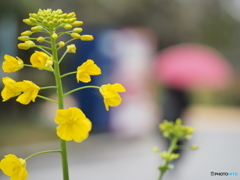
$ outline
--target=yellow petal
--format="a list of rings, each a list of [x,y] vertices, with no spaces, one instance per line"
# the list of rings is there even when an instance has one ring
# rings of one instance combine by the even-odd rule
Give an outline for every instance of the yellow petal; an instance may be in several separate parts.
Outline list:
[[[116,92],[125,92],[126,90],[121,84],[117,83],[116,83],[112,85]]]

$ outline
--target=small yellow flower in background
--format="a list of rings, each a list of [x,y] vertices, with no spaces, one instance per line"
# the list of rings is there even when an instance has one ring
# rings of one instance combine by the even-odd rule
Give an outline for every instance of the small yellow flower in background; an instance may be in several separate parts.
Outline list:
[[[79,109],[75,107],[71,107],[67,109],[61,109],[57,110],[57,114],[55,120],[56,123],[60,125],[57,128],[57,135],[62,139],[68,141],[74,140],[76,142],[80,142],[87,138],[92,127],[91,121],[87,118],[86,117],[84,113]]]
[[[51,69],[51,67],[53,63],[52,58],[51,60],[51,56],[50,58],[46,53],[38,51],[36,51],[31,55],[30,60],[30,61],[33,67],[39,67],[39,70],[43,70],[40,68],[43,67],[41,68]]]
[[[21,92],[16,85],[17,85],[17,82],[12,79],[8,77],[3,77],[5,78],[2,78],[3,83],[5,87],[3,89],[1,92],[1,95],[3,99],[3,102],[6,101],[11,98],[17,96],[21,94]]]
[[[193,150],[195,150],[199,149],[199,146],[193,145],[189,147]]]
[[[4,57],[5,61],[3,62],[2,67],[3,71],[7,73],[11,73],[19,70],[23,68],[24,66],[23,61],[19,58],[17,57],[15,58],[9,55],[5,55]]]
[[[90,75],[99,75],[101,74],[101,70],[95,63],[94,65],[94,61],[90,59],[87,60],[87,61],[82,64],[82,65],[77,68],[77,72],[76,76],[78,83],[79,81],[84,82],[86,83],[91,81],[91,79]]]
[[[117,106],[121,103],[122,99],[120,95],[119,96],[118,92],[125,92],[126,90],[121,84],[117,83],[113,84],[102,85],[99,90],[102,95],[104,99],[104,103],[107,111],[109,110],[109,106]]]
[[[152,148],[153,153],[154,152],[159,152],[159,148],[155,146]]]
[[[0,165],[1,170],[2,170],[5,175],[10,176],[10,180],[23,180],[27,179],[28,175],[28,173],[26,169],[26,161],[23,159],[19,158],[16,156],[12,154],[7,154],[9,155],[4,156],[5,158],[1,160]]]
[[[32,81],[25,80],[21,82],[17,82],[16,86],[17,86],[20,91],[24,93],[20,95],[16,100],[18,102],[25,105],[29,104],[31,100],[32,101],[35,102],[35,98],[36,98],[40,89],[41,88],[32,82]]]
[[[75,44],[70,44],[72,45],[68,45],[67,48],[68,52],[71,53],[76,53],[76,48]]]

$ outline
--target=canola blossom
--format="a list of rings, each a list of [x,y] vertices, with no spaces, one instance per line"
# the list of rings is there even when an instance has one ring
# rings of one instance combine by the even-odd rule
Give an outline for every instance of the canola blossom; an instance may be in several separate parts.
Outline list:
[[[18,89],[17,82],[12,79],[9,77],[6,77],[2,78],[2,79],[4,86],[3,91],[2,89],[1,94],[3,101],[3,102],[6,101],[11,98],[17,96],[21,94],[21,91]]]
[[[3,158],[0,163],[0,168],[5,175],[10,176],[10,180],[23,180],[27,179],[28,175],[28,173],[26,169],[26,161],[24,159],[20,158],[19,159],[16,155],[10,154],[4,156],[4,160]]]
[[[104,100],[105,107],[107,111],[109,110],[109,106],[117,106],[121,103],[122,99],[118,92],[125,92],[126,90],[121,84],[117,83],[113,84],[102,85],[99,90],[100,90],[101,95],[103,96]]]
[[[90,75],[99,75],[101,74],[101,70],[95,63],[94,65],[94,61],[90,59],[87,60],[87,61],[82,64],[82,65],[77,68],[77,71],[76,78],[78,82],[80,81],[86,83],[91,81],[91,79]]]
[[[61,109],[57,110],[57,114],[55,120],[56,123],[60,125],[57,128],[57,135],[62,139],[67,141],[71,141],[73,140],[76,142],[80,142],[87,138],[92,127],[91,121],[89,120],[81,110],[75,107],[70,107],[72,108],[65,109]]]
[[[30,60],[30,61],[33,67],[39,67],[40,70],[43,70],[40,68],[43,68],[51,70],[52,68],[53,63],[52,58],[47,55],[46,53],[38,51],[36,51],[31,55]]]
[[[9,73],[15,72],[23,68],[24,66],[23,61],[19,58],[18,57],[14,58],[14,57],[9,55],[5,55],[4,58],[5,60],[2,64],[2,68],[4,72]]]
[[[12,79],[8,77],[4,77],[2,80],[5,87],[4,88],[1,93],[2,99],[3,97],[3,102],[13,97],[20,95],[17,99],[16,101],[22,104],[26,105],[30,103],[30,101],[31,101],[35,102],[35,98],[36,98],[40,89],[41,88],[32,82],[27,80],[25,80],[21,82],[17,82]]]
[[[25,80],[21,82],[19,82],[18,81],[17,86],[20,91],[24,93],[22,94],[18,97],[16,101],[22,104],[26,105],[30,103],[31,101],[35,102],[35,98],[36,98],[40,89],[41,88],[32,82],[32,81]]]

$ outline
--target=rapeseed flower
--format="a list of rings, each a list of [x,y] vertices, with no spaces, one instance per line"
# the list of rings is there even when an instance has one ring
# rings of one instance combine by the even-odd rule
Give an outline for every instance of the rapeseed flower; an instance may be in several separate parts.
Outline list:
[[[94,61],[90,59],[87,60],[87,61],[82,64],[82,65],[77,68],[77,72],[76,77],[78,82],[81,81],[86,83],[91,81],[91,79],[90,75],[99,75],[101,74],[101,70],[95,63],[94,65]]]
[[[30,60],[30,61],[33,67],[39,67],[39,70],[43,70],[40,68],[45,68],[51,70],[52,68],[53,63],[52,58],[45,53],[44,52],[36,51],[31,55]]]
[[[76,142],[80,142],[87,138],[92,127],[91,121],[89,120],[81,110],[75,107],[71,107],[67,109],[61,109],[57,110],[57,114],[55,120],[56,123],[60,125],[57,128],[57,135],[62,139],[68,141],[74,140]]]
[[[28,175],[28,173],[26,169],[26,161],[23,159],[16,156],[12,154],[7,154],[9,155],[4,156],[5,158],[1,160],[0,165],[1,170],[2,170],[5,175],[10,176],[10,180],[23,180],[27,179]]]
[[[4,72],[11,73],[19,70],[23,68],[24,66],[24,65],[23,61],[19,58],[17,57],[15,58],[9,55],[5,55],[4,58],[5,60],[2,65],[2,68]]]
[[[117,83],[113,84],[102,85],[99,90],[100,90],[101,95],[103,96],[104,100],[105,107],[107,111],[109,110],[109,106],[117,106],[121,103],[122,99],[120,95],[119,96],[118,92],[125,92],[126,90],[121,84]]]
[[[3,83],[5,87],[3,89],[1,92],[1,95],[3,99],[3,102],[6,101],[11,98],[17,96],[21,94],[21,91],[18,89],[17,82],[12,79],[8,77],[3,77],[5,78],[2,78]]]
[[[21,82],[18,82],[16,85],[21,92],[22,92],[24,93],[20,95],[16,100],[18,102],[25,105],[29,104],[31,100],[32,101],[35,102],[35,98],[36,98],[40,89],[41,88],[32,82],[32,81],[25,80]]]

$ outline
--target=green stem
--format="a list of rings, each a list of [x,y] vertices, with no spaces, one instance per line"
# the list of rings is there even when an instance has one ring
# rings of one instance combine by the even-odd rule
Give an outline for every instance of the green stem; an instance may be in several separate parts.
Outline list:
[[[51,37],[52,54],[54,61],[54,72],[57,89],[58,101],[58,109],[64,109],[63,91],[62,84],[60,76],[60,71],[59,67],[58,56],[56,47],[56,43],[55,39]],[[65,140],[61,140],[61,151],[62,163],[63,179],[65,180],[69,180],[68,162],[67,153],[66,141]],[[51,31],[51,34],[53,34],[53,28]]]
[[[68,51],[67,49],[62,56],[59,61],[59,65],[67,53]]]
[[[165,159],[164,159],[162,167],[161,165],[160,174],[158,180],[162,180],[162,178],[165,173],[168,169],[169,163],[171,161],[169,161]],[[175,138],[171,140],[171,143],[169,148],[167,152],[167,153],[171,153],[175,150],[177,146],[178,138]]]
[[[31,158],[37,155],[44,154],[44,153],[48,153],[61,152],[61,150],[50,150],[46,151],[42,151],[31,155],[26,158],[25,157],[25,161],[26,161]]]
[[[88,88],[95,88],[99,89],[101,87],[97,86],[83,86],[85,87],[80,87],[72,90],[64,94],[64,96],[68,95],[76,91]]]
[[[61,78],[72,74],[76,74],[78,72],[76,71],[72,72],[71,72],[61,75]]]
[[[56,101],[52,99],[45,97],[46,96],[37,95],[37,97],[50,101],[58,104],[58,101]]]
[[[57,88],[56,86],[48,86],[44,87],[40,87],[40,89],[44,89]]]

